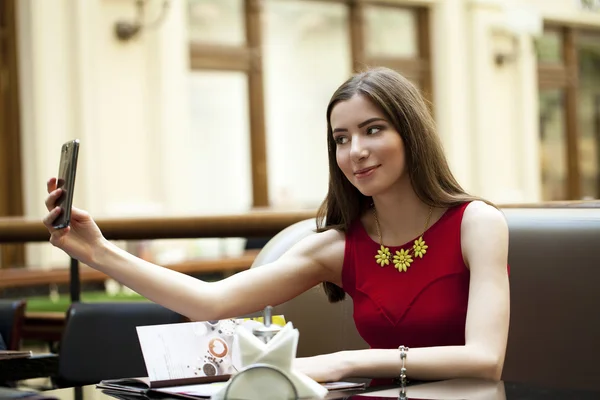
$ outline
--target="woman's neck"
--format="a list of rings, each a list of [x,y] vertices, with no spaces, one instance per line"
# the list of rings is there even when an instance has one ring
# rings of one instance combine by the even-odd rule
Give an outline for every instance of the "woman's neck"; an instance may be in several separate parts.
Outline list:
[[[379,223],[379,226],[383,236],[389,238],[384,242],[394,242],[397,240],[403,240],[408,235],[420,234],[423,229],[424,231],[427,217],[429,213],[429,206],[419,199],[408,179],[404,182],[398,182],[398,184],[386,192],[373,197],[373,201]]]

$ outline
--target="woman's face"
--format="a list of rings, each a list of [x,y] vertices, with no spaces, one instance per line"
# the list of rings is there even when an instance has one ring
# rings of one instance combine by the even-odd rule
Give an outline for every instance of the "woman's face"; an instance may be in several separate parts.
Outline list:
[[[365,196],[372,196],[385,192],[397,183],[403,175],[405,164],[405,154],[404,145],[399,133],[386,118],[383,112],[366,97],[362,95],[354,95],[351,99],[337,103],[332,110],[330,120],[334,140],[336,144],[336,158],[338,166],[349,181]]]

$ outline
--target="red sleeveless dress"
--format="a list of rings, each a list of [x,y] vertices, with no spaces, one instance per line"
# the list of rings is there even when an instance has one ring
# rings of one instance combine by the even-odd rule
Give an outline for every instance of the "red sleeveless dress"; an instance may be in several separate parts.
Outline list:
[[[353,223],[346,234],[345,253],[342,274],[343,289],[352,297],[354,306],[354,319],[358,332],[371,348],[394,349],[402,345],[412,348],[438,346],[465,345],[465,329],[468,301],[470,273],[464,262],[461,247],[461,224],[464,211],[469,202],[449,209],[422,236],[429,248],[423,258],[412,257],[414,261],[406,272],[399,272],[391,263],[383,267],[379,266],[374,257],[381,245],[369,237],[360,220]],[[398,250],[411,248],[416,238],[402,246],[389,247],[392,256]]]

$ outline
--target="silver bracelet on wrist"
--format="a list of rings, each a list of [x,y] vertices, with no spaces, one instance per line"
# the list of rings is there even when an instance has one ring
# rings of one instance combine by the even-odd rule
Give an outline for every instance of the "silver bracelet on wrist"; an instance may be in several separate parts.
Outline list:
[[[400,352],[401,367],[400,374],[400,392],[399,399],[403,400],[407,398],[406,395],[406,385],[407,381],[405,364],[409,348],[402,345],[397,348]]]

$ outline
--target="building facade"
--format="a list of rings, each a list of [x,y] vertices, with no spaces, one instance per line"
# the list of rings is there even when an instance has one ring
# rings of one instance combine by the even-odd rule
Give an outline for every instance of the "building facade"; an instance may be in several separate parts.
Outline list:
[[[60,145],[70,138],[80,138],[81,146],[75,203],[98,216],[173,215],[245,212],[256,207],[316,208],[327,191],[326,129],[325,110],[332,92],[354,71],[379,64],[392,67],[411,79],[430,101],[449,162],[460,183],[470,192],[500,204],[600,197],[600,5],[595,0],[403,0],[391,1],[245,0],[129,1],[119,0],[53,1],[21,0],[17,2],[17,23],[23,204],[25,216],[42,217],[45,180],[57,172]],[[32,245],[27,262],[38,265],[64,257],[49,246]],[[127,37],[127,24],[141,23],[133,37]]]

